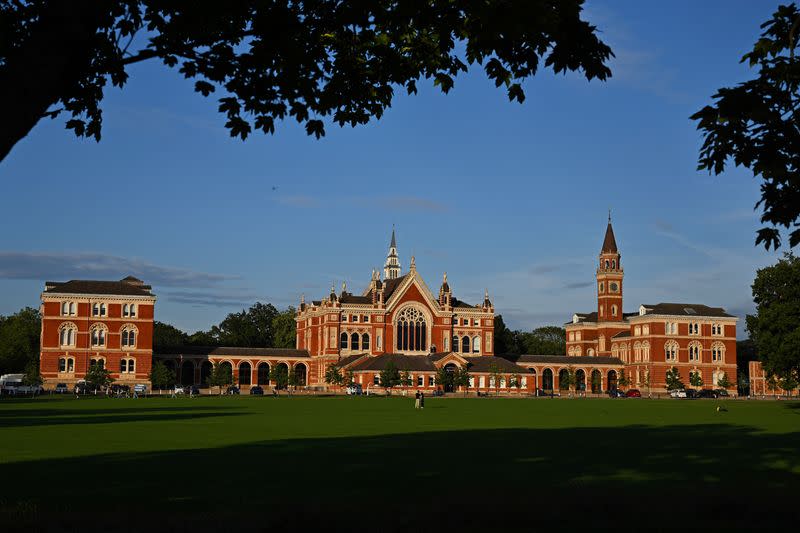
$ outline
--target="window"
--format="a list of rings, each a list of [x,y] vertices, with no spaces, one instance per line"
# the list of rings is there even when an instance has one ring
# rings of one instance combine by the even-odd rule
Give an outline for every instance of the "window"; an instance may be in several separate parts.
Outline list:
[[[379,350],[383,349],[382,348],[382,337],[379,333],[376,338],[376,348]]]
[[[470,353],[470,340],[468,336],[465,336],[461,338],[462,353]]]
[[[665,361],[677,361],[679,348],[677,341],[668,341],[665,345]]]
[[[569,335],[569,339],[570,341],[574,341],[575,339],[575,334],[574,332],[570,332]]]
[[[700,356],[701,348],[699,344],[691,344],[689,347],[689,361],[700,361]]]
[[[121,359],[120,362],[120,372],[123,373],[127,373],[127,360],[125,359]]]
[[[443,344],[444,350],[445,352],[449,351],[449,336],[445,333],[443,337]]]
[[[462,318],[462,325],[465,326],[469,326],[469,320],[468,318],[464,318],[463,320]]]
[[[347,322],[347,315],[342,315],[342,322]]]
[[[459,350],[460,344],[459,337],[455,335],[453,335],[452,340],[453,351],[454,351],[458,352]]]
[[[105,303],[94,303],[92,307],[92,316],[106,316],[107,312],[106,305]]]
[[[367,323],[369,322],[369,316],[365,315],[363,315],[362,318],[362,322]]]
[[[619,291],[619,287],[617,283],[615,282],[610,282],[609,285],[609,291],[615,293]]]
[[[598,291],[599,293],[603,293],[604,291],[604,282],[599,282],[598,287]]]
[[[611,312],[612,310],[612,316],[617,316],[617,307],[616,305],[612,305]]]
[[[473,319],[473,326],[475,327],[479,327],[480,325],[480,320],[478,319]]]
[[[609,260],[606,259],[604,263],[606,269],[608,269],[610,265],[610,264]]]
[[[90,362],[90,368],[93,367],[98,367],[102,369],[105,368],[105,360],[103,359],[92,359]]]
[[[420,375],[418,376],[417,377],[417,386],[422,387],[420,386],[424,386],[424,377]]]
[[[575,333],[576,337],[576,341],[580,341],[581,339],[581,332],[579,331]]]
[[[665,325],[665,334],[670,335],[678,334],[677,333],[677,323],[671,322],[666,322]]]
[[[428,386],[430,387],[434,386],[435,382],[435,380],[433,376],[429,376],[428,379]]]
[[[398,350],[407,351],[427,351],[427,326],[425,318],[421,311],[413,307],[407,307],[399,313],[396,324],[396,344]]]
[[[122,329],[121,335],[121,346],[126,347],[131,347],[135,346],[136,334],[136,330],[129,326]]]
[[[369,334],[365,333],[364,333],[361,338],[361,346],[362,350],[369,350],[370,338]]]
[[[645,362],[649,362],[650,358],[650,346],[649,342],[646,341],[642,343],[641,351],[642,349],[642,360]]]
[[[616,260],[612,260],[612,268],[615,269],[616,269]]]
[[[473,350],[472,348],[473,353],[480,353],[480,349],[481,341],[480,337],[477,336],[473,338]]]
[[[358,315],[352,315],[351,318],[351,322],[357,323],[358,321]]]
[[[724,361],[725,346],[721,343],[714,343],[712,346],[712,362],[720,362]]]
[[[125,317],[135,317],[136,315],[136,305],[134,304],[124,304],[122,310],[122,316]]]
[[[723,325],[715,323],[713,324],[712,325],[712,335],[717,336],[723,336],[724,334],[724,330]]]
[[[605,308],[601,307],[599,309],[599,315],[600,317],[604,317],[604,309]]]
[[[359,337],[358,333],[352,333],[350,337],[350,344],[351,350],[358,350],[359,346]]]
[[[634,336],[640,336],[641,332],[641,330],[640,326],[636,326],[634,329]]]
[[[348,335],[346,332],[342,332],[340,336],[340,348],[343,349],[347,349],[348,345]]]
[[[642,325],[642,334],[646,336],[647,335],[649,335],[649,327],[648,325],[644,325],[643,327]]]
[[[699,325],[699,323],[690,323],[689,326],[689,334],[692,335],[698,335],[700,330]]]
[[[485,351],[488,352],[494,351],[492,349],[492,335],[491,331],[486,333],[485,347]]]
[[[59,342],[61,346],[75,346],[77,331],[77,327],[72,323],[64,323],[61,327],[59,334]]]
[[[59,358],[58,363],[58,372],[66,372],[66,358]]]
[[[76,306],[75,302],[62,302],[61,311],[62,316],[75,316],[76,312]]]
[[[67,361],[67,372],[70,373],[74,372],[74,359],[72,358],[68,358]]]
[[[95,347],[104,347],[106,344],[106,329],[102,326],[93,326],[91,333],[91,345]]]
[[[373,378],[373,385],[379,385],[380,383],[380,376],[379,374],[375,374]]]

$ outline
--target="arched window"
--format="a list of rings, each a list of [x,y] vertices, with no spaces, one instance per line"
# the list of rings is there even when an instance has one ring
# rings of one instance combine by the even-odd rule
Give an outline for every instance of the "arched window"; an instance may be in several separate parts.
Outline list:
[[[616,269],[616,260],[612,260],[612,268],[615,269]]]
[[[61,372],[66,372],[66,358],[59,358],[58,363],[58,371]]]
[[[646,362],[650,361],[650,346],[649,342],[646,341],[642,343],[642,360]]]
[[[340,336],[340,348],[343,349],[347,349],[348,345],[348,335],[346,332],[342,332]]]
[[[720,362],[724,361],[725,347],[723,343],[714,343],[712,346],[712,362]]]
[[[397,318],[396,326],[397,346],[398,350],[409,351],[427,351],[427,325],[423,313],[419,310],[412,307],[408,307],[401,311]]]
[[[699,361],[700,357],[701,347],[699,343],[693,343],[689,345],[689,361]]]
[[[75,346],[76,340],[77,330],[77,326],[73,323],[68,322],[61,324],[60,328],[59,337],[59,341],[61,346]]]
[[[459,337],[455,335],[453,335],[452,339],[452,343],[453,351],[458,352],[459,350],[460,343],[459,341]]]
[[[69,302],[62,302],[61,309],[61,313],[64,317],[65,316],[69,314]]]
[[[612,304],[611,311],[612,316],[617,316],[617,306]]]
[[[608,261],[606,258],[605,263],[605,268],[608,269],[610,265],[609,259]]]
[[[473,338],[472,343],[473,344],[472,349],[473,353],[480,353],[481,339],[479,336],[477,336]]]
[[[91,342],[92,347],[106,347],[106,340],[107,332],[105,326],[101,324],[97,324],[92,326],[90,334]]]
[[[470,340],[468,336],[465,336],[461,338],[462,353],[470,353]]]
[[[268,363],[263,362],[258,365],[257,369],[257,385],[269,385],[269,381],[270,367]]]
[[[361,349],[364,350],[369,350],[370,348],[370,337],[368,333],[364,333],[361,337]]]
[[[678,356],[679,346],[676,341],[668,341],[665,345],[665,361],[677,361]]]
[[[616,344],[612,344],[611,349],[611,356],[614,357],[619,357],[619,352],[618,345]]]
[[[249,362],[241,362],[239,366],[239,372],[238,381],[239,385],[251,385],[251,366]]]
[[[98,367],[102,369],[105,368],[105,360],[103,359],[91,359],[90,364],[90,368],[93,367]]]
[[[128,372],[130,373],[134,373],[135,371],[135,360],[133,359],[129,359],[128,362]]]
[[[358,333],[352,333],[350,337],[350,342],[351,350],[357,350],[359,346],[359,337]]]
[[[123,373],[127,373],[127,360],[125,359],[121,359],[120,362],[120,372]]]

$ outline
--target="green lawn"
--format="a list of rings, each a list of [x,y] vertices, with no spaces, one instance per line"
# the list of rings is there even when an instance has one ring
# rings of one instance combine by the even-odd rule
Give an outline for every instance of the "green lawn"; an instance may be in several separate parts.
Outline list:
[[[135,530],[147,527],[198,530],[240,525],[261,530],[326,526],[335,530],[370,525],[370,530],[439,529],[443,524],[468,530],[479,525],[566,526],[580,520],[581,527],[667,527],[661,519],[674,512],[677,528],[694,524],[712,528],[778,524],[795,513],[794,503],[800,490],[800,404],[786,402],[574,399],[427,399],[425,411],[414,411],[412,398],[257,398],[235,397],[120,399],[41,398],[34,400],[0,400],[0,524],[93,529],[109,523]],[[728,412],[717,412],[716,405],[726,405]]]

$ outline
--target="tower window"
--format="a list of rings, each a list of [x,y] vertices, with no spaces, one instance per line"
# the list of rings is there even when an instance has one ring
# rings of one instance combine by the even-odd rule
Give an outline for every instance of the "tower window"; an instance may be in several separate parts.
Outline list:
[[[617,307],[616,305],[612,305],[611,310],[612,316],[617,316]]]

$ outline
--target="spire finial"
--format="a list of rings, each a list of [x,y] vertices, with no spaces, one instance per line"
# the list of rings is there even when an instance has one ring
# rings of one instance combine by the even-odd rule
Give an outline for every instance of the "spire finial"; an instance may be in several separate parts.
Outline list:
[[[301,305],[305,304],[305,300],[304,293],[301,293]]]
[[[415,257],[413,254],[411,257],[410,267],[411,269],[415,269]]]
[[[488,299],[489,297],[488,288],[486,288],[485,291],[485,299]]]
[[[346,292],[346,281],[343,281],[342,284],[342,293]]]
[[[611,209],[609,206],[608,213],[608,222],[610,225],[611,221]]]
[[[332,282],[331,287],[331,291],[330,291],[332,294],[335,293],[335,282]]]
[[[448,273],[444,272],[443,277],[443,283],[447,283],[447,274]]]

